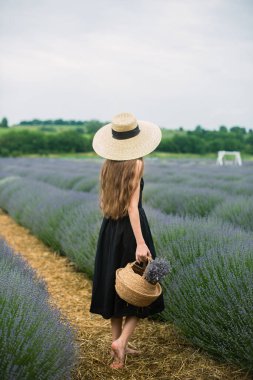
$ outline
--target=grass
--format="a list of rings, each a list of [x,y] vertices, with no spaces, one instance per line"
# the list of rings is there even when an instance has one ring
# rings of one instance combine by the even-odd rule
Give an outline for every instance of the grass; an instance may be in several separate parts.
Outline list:
[[[65,153],[53,153],[41,155],[42,154],[24,154],[18,157],[36,158],[40,157],[55,158],[67,158],[65,159],[74,158],[78,159],[95,158],[101,158],[94,152],[87,152],[75,153],[71,152],[67,153],[63,152]],[[194,154],[172,153],[158,152],[154,152],[146,157],[165,158],[198,158],[201,156],[199,155]],[[215,158],[213,154],[210,158]]]
[[[176,159],[207,159],[216,161],[217,157],[217,153],[209,153],[202,155],[198,154],[186,153],[176,153],[160,152],[156,151],[146,156],[149,158]],[[33,158],[41,157],[56,158],[63,158],[70,159],[74,158],[76,159],[97,158],[101,158],[94,152],[89,152],[75,153],[72,152],[68,153],[51,153],[47,155],[31,154],[22,155],[22,157]],[[253,155],[245,154],[241,154],[242,161],[246,160],[249,161],[253,161]],[[232,160],[234,158],[229,156],[225,158],[228,160]]]

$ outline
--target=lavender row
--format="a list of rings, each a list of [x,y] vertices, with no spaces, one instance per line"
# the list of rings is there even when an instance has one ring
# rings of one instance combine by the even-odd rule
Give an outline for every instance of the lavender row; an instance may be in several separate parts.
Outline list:
[[[213,161],[203,160],[183,160],[177,161],[145,159],[145,178],[147,182],[144,193],[144,202],[149,205],[168,214],[201,216],[216,215],[224,220],[252,231],[253,227],[253,213],[249,211],[249,206],[252,202],[253,186],[253,164],[246,161],[242,167],[217,167]],[[0,177],[15,176],[45,182],[59,188],[70,189],[81,192],[91,192],[97,195],[98,189],[98,175],[102,160],[65,160],[41,158],[32,159],[22,158],[1,158],[0,163]],[[240,217],[237,217],[231,206],[239,202]]]
[[[253,298],[253,239],[252,235],[241,229],[222,221],[215,217],[206,218],[170,216],[169,218],[156,210],[147,209],[156,247],[160,255],[168,258],[172,267],[172,272],[163,282],[166,308],[161,315],[164,319],[177,325],[189,341],[205,350],[216,359],[236,363],[244,369],[253,370],[253,316],[252,312]]]
[[[172,185],[185,186],[195,188],[207,188],[218,189],[236,195],[251,195],[253,190],[253,163],[246,161],[242,167],[217,167],[214,161],[202,160],[169,160],[145,159],[145,177],[147,177],[149,183],[159,183],[168,187]],[[93,190],[92,184],[96,188],[97,179],[102,160],[79,160],[75,159],[71,160],[40,158],[0,158],[0,177],[12,175],[16,175],[47,182],[57,187],[85,191]],[[84,183],[91,188],[82,189]]]
[[[201,188],[197,189],[185,186],[180,186],[173,184],[167,187],[162,184],[153,184],[155,183],[145,185],[144,201],[149,205],[162,211],[168,214],[175,214],[183,216],[186,215],[207,216],[216,206],[221,204],[226,199],[226,195],[222,192],[218,190]]]
[[[94,263],[94,249],[97,230],[99,226],[101,216],[99,210],[97,197],[95,194],[79,192],[71,190],[63,190],[39,181],[12,176],[4,179],[0,180],[0,207],[7,211],[18,223],[28,228],[45,243],[51,247],[60,254],[68,256],[76,265],[80,269],[92,276],[92,272]]]
[[[250,197],[242,196],[235,198],[230,198],[220,205],[214,208],[210,215],[218,218],[221,220],[229,222],[236,226],[240,227],[247,231],[253,231],[253,195]]]
[[[15,253],[7,244],[4,239],[0,237],[0,359],[0,371],[2,379],[42,379],[40,380],[70,379],[72,370],[76,364],[77,360],[78,348],[75,343],[75,334],[73,329],[65,318],[60,314],[59,310],[49,304],[48,300],[49,296],[46,285],[43,279],[39,278],[36,273],[21,256]]]
[[[99,168],[101,163],[100,160],[65,160],[42,158],[29,159],[25,158],[0,158],[0,177],[11,176],[15,176],[24,177],[28,179],[33,179],[48,183],[62,189],[70,189],[87,192],[92,190],[97,191],[98,176]]]
[[[253,316],[251,311],[253,302],[252,284],[253,258],[253,239],[251,234],[226,222],[214,215],[210,217],[167,215],[158,210],[145,206],[157,249],[158,256],[164,256],[169,260],[173,268],[172,272],[163,283],[166,308],[160,317],[166,321],[174,322],[191,342],[205,349],[213,356],[236,363],[243,368],[253,369]],[[93,194],[63,190],[41,182],[22,178],[10,177],[0,181],[0,207],[4,208],[18,221],[73,261],[79,270],[86,271],[92,278],[97,237],[102,217],[98,208],[97,196]]]
[[[214,216],[221,220],[231,223],[248,231],[253,231],[253,196],[245,195],[241,195],[235,196],[230,194],[226,194],[222,191],[211,188],[196,188],[175,186],[174,184],[166,188],[162,185],[154,184],[148,184],[145,188],[144,201],[149,205],[162,211],[167,214],[170,214],[184,216],[189,215],[199,217]]]
[[[164,173],[159,182],[166,186],[165,169],[172,167],[174,175],[174,192],[178,191],[183,203],[178,202],[175,214],[182,210],[181,216],[167,215],[158,210],[146,207],[159,256],[166,256],[172,264],[173,272],[164,283],[164,293],[166,301],[166,309],[160,316],[166,320],[172,321],[179,326],[187,338],[213,355],[226,360],[234,362],[253,371],[253,335],[253,319],[250,309],[253,302],[251,277],[253,258],[252,236],[245,231],[232,225],[240,225],[241,217],[237,221],[221,213],[227,211],[228,207],[221,208],[228,203],[232,206],[238,201],[242,210],[250,209],[250,196],[238,196],[234,193],[224,198],[224,189],[217,191],[211,185],[209,193],[214,201],[207,213],[191,212],[186,203],[191,200],[182,189],[176,187],[176,182],[180,187],[183,182],[182,171],[190,167],[186,162],[181,164],[181,172],[176,174],[174,166],[163,163],[155,169],[157,163],[151,162],[146,165],[146,176],[150,176],[150,185],[145,185],[144,194],[152,198],[151,187],[156,191],[162,191],[166,195],[162,186],[154,183],[163,169]],[[95,248],[101,217],[98,210],[97,195],[68,190],[62,190],[42,182],[13,176],[0,181],[0,207],[6,208],[20,223],[24,224],[45,241],[71,258],[81,270],[88,272],[92,276]],[[228,174],[225,179],[219,178],[223,173],[209,167],[211,184],[213,179],[226,183],[242,182],[244,178],[238,171]],[[188,178],[191,188],[202,178],[204,186],[197,188],[203,196],[202,201],[203,206],[202,210],[206,208],[203,190],[208,183],[208,176],[194,166],[190,168],[195,175],[194,179]],[[251,178],[250,166],[245,168],[244,175],[248,172],[248,179]],[[250,225],[250,211],[247,216],[246,226]],[[197,199],[194,208],[200,207]],[[232,214],[236,216],[238,208]],[[197,218],[198,213],[203,216]],[[172,201],[176,204],[176,198]]]

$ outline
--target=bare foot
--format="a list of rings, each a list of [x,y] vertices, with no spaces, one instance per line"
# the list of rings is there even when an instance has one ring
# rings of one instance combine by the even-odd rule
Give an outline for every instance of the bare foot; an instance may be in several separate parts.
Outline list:
[[[116,369],[123,368],[125,364],[125,358],[126,350],[120,339],[117,339],[112,343],[111,348],[113,352],[114,356],[114,360],[113,361],[110,365],[111,368]]]
[[[141,350],[140,352],[139,350],[128,347],[126,349],[126,354],[139,355],[141,354]]]
[[[142,353],[139,349],[138,351],[133,345],[131,349],[130,345],[130,343],[126,348],[125,354],[126,352],[126,354],[135,355],[139,355]],[[115,357],[113,356],[115,355],[113,350],[110,351],[111,357]]]
[[[135,355],[141,355],[142,352],[140,350],[134,349],[127,347],[125,352],[126,354]],[[113,350],[111,350],[110,353],[112,357],[115,355]]]

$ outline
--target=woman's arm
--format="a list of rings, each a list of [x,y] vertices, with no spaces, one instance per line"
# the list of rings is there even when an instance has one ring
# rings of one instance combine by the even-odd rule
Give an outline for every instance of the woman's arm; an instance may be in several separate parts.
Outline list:
[[[147,256],[151,257],[151,253],[144,240],[142,233],[140,222],[139,210],[138,207],[140,191],[140,181],[138,181],[138,185],[133,194],[131,198],[130,203],[128,208],[128,212],[131,224],[136,241],[137,246],[136,249],[136,259],[138,262],[145,261],[147,260]],[[136,175],[138,179],[141,168],[142,162],[138,160],[137,161],[137,169]]]

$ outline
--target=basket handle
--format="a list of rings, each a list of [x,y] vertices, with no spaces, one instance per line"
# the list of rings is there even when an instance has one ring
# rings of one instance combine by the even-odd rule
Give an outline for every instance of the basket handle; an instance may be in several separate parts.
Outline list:
[[[147,260],[144,262],[139,263],[137,260],[131,263],[131,265],[134,265],[136,263],[140,266],[145,265],[145,268],[149,263],[149,262],[153,261],[152,257],[148,256],[147,255]]]
[[[139,274],[142,275],[143,275],[150,261],[151,262],[153,259],[151,257],[147,256],[147,260],[144,262],[139,263],[138,261],[135,261],[130,264],[132,269],[133,269],[134,272]]]

